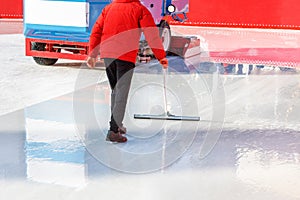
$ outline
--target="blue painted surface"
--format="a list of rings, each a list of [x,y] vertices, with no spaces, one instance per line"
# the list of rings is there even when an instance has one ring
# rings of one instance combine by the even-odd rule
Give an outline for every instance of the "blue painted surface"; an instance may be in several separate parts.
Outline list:
[[[26,155],[28,159],[40,159],[55,162],[71,163],[82,164],[84,163],[85,148],[81,145],[79,141],[58,140],[60,141],[54,142],[56,143],[36,142],[27,142],[25,146],[27,155]]]
[[[45,25],[29,24],[25,24],[24,27],[25,27],[24,34],[26,38],[33,38],[37,39],[54,40],[64,41],[81,42],[88,42],[90,33],[87,28],[83,27],[75,27],[57,26]]]
[[[106,6],[111,2],[107,1],[103,2],[95,1],[90,1],[89,19],[90,20],[89,22],[90,24],[88,28],[88,30],[90,33],[98,17],[101,13],[101,12],[105,6]]]
[[[170,4],[172,4],[172,0],[166,0],[166,8],[165,9],[167,13],[167,9]],[[165,14],[165,13],[164,12],[164,14]]]

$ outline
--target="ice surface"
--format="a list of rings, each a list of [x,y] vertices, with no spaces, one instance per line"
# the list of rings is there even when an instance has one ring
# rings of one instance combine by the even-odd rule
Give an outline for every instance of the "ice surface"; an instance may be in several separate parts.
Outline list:
[[[34,63],[32,58],[24,56],[24,36],[17,35],[0,35],[1,62],[0,85],[1,90],[0,119],[0,199],[55,199],[59,200],[96,199],[162,199],[166,200],[187,199],[216,199],[295,200],[300,198],[300,125],[299,121],[300,101],[300,76],[297,71],[283,72],[275,68],[255,69],[251,75],[220,75],[216,73],[177,73],[173,72],[168,75],[168,92],[171,110],[179,114],[200,115],[202,120],[197,124],[189,122],[158,122],[133,120],[133,114],[137,112],[157,112],[162,110],[161,75],[157,66],[145,67],[139,66],[134,76],[125,120],[128,131],[128,143],[114,145],[104,142],[109,114],[109,87],[103,70],[80,69],[83,63],[75,61],[61,60],[54,66],[40,66]]]
[[[21,34],[11,34],[7,35],[0,35],[0,45],[1,51],[0,64],[1,62],[0,85],[1,92],[0,101],[1,101],[0,108],[0,115],[14,111],[36,103],[74,91],[78,74],[83,66],[84,62],[65,60],[59,60],[57,64],[53,66],[41,66],[35,63],[32,57],[25,56],[25,37]],[[91,84],[95,84],[99,79],[104,78],[103,74],[104,70],[86,70],[86,82],[81,82],[82,85],[77,87],[83,87]]]

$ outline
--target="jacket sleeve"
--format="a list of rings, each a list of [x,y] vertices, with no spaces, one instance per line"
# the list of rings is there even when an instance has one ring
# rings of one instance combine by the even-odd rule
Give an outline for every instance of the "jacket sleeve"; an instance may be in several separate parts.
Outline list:
[[[104,23],[105,9],[106,8],[104,8],[101,14],[96,21],[92,29],[92,30],[89,41],[89,56],[92,57],[96,58],[97,57],[99,53],[101,40],[103,28]]]
[[[158,60],[160,60],[166,57],[166,53],[164,50],[162,43],[162,41],[159,34],[159,30],[155,23],[153,18],[150,12],[147,8],[143,6],[142,9],[142,14],[140,20],[139,19],[140,26],[144,34],[147,41],[155,56]]]

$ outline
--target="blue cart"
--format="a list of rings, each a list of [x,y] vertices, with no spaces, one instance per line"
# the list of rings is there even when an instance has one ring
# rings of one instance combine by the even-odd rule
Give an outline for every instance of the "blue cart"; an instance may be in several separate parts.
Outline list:
[[[34,58],[35,62],[41,65],[52,65],[56,63],[59,58],[77,60],[85,60],[89,51],[88,46],[89,38],[93,25],[104,7],[112,1],[108,0],[28,0],[24,0],[24,31],[26,46],[26,56],[31,56]],[[170,27],[166,19],[166,16],[170,15],[178,10],[171,0],[155,0],[151,1],[145,0],[141,2],[150,10],[153,15],[157,24],[160,28],[161,35],[163,39],[164,46],[166,50],[170,47],[171,38]],[[177,6],[182,7],[181,3]]]

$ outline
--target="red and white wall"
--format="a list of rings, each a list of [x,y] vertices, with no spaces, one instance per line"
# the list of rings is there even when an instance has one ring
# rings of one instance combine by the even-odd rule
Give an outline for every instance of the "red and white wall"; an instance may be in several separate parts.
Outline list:
[[[23,17],[23,0],[0,0],[0,19],[22,19]]]
[[[300,7],[299,0],[239,0],[241,1],[233,0],[189,0],[189,11],[188,16],[189,20],[184,24],[189,25],[201,26],[228,27],[240,27],[271,28],[300,29]],[[0,0],[0,18],[23,18],[23,0]]]
[[[189,11],[188,16],[189,20],[184,23],[185,25],[202,26],[225,27],[254,28],[263,28],[286,29],[300,29],[300,5],[299,0],[189,0]],[[180,22],[173,22],[173,24],[180,24]]]

